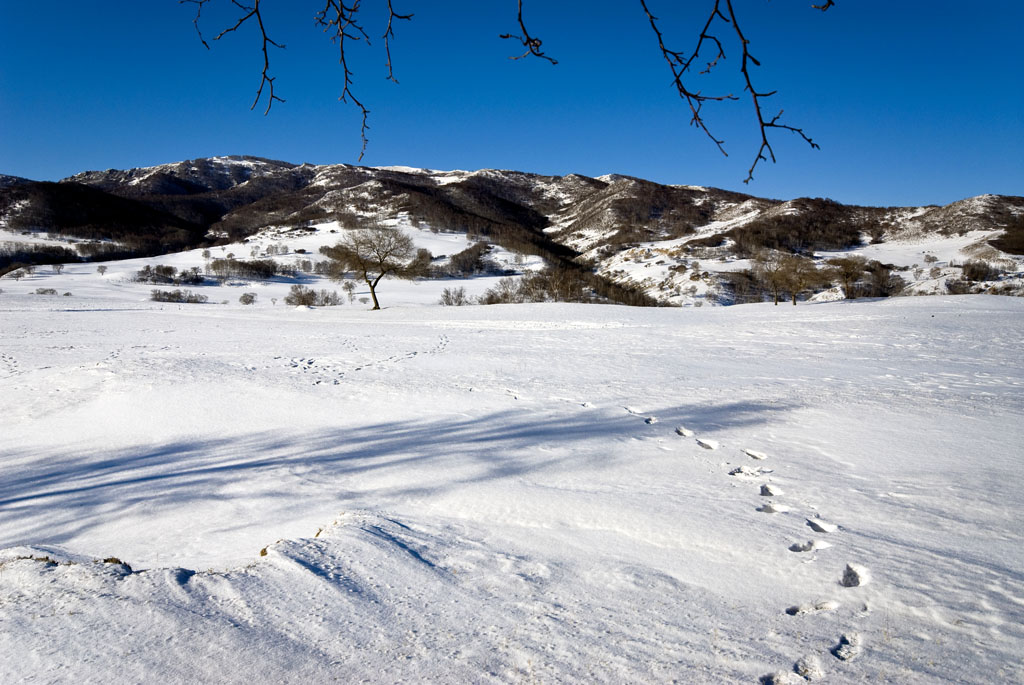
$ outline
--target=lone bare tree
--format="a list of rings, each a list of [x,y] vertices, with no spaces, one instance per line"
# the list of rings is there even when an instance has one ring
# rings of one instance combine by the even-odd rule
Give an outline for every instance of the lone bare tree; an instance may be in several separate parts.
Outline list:
[[[376,293],[376,287],[384,277],[389,276],[404,278],[413,278],[417,273],[415,269],[410,269],[410,263],[416,255],[412,238],[400,230],[378,226],[373,226],[368,228],[348,230],[344,238],[333,247],[321,247],[320,252],[339,264],[340,272],[353,272],[368,285],[373,303],[372,310],[380,310],[380,305]]]
[[[756,278],[767,288],[772,292],[774,304],[779,305],[781,291],[785,290],[789,280],[786,268],[785,254],[775,250],[767,250],[759,253],[754,257],[753,272]]]
[[[755,86],[752,68],[762,64],[751,52],[751,41],[736,9],[737,0],[705,0],[708,8],[707,17],[690,51],[669,48],[661,23],[650,8],[651,0],[639,0],[640,7],[652,31],[662,57],[671,71],[671,87],[688,107],[691,125],[700,130],[727,156],[723,140],[714,135],[705,121],[703,109],[706,104],[740,99],[732,92],[706,93],[694,81],[714,70],[726,60],[728,50],[739,54],[738,68],[744,92],[749,99],[760,138],[760,145],[744,182],[750,181],[759,162],[776,160],[768,132],[785,131],[797,135],[813,148],[820,148],[802,129],[783,122],[781,108],[776,115],[768,110],[766,100],[776,94],[775,90]],[[369,110],[353,91],[354,75],[348,59],[353,45],[370,45],[371,38],[366,28],[364,0],[319,0],[323,7],[314,16],[315,22],[337,46],[342,76],[340,100],[358,108],[362,116],[360,161],[366,151]],[[203,46],[211,48],[200,28],[203,9],[210,3],[232,4],[236,11],[235,20],[211,39],[217,41],[247,25],[256,27],[262,58],[261,78],[251,110],[266,96],[266,115],[275,102],[284,102],[275,89],[275,77],[270,75],[272,48],[284,49],[285,45],[270,37],[259,0],[195,0],[178,0],[183,4],[196,5],[196,13],[193,22]],[[382,35],[387,80],[397,83],[390,49],[396,21],[411,21],[415,15],[396,11],[393,0],[378,0],[377,5]],[[521,44],[522,53],[510,56],[515,60],[534,57],[555,65],[558,61],[541,49],[543,41],[529,32],[523,14],[523,0],[518,0],[517,33],[509,32],[498,37]],[[836,0],[823,0],[809,7],[824,12],[836,5]]]
[[[858,255],[830,259],[827,263],[831,266],[831,276],[840,282],[843,288],[845,299],[853,299],[857,298],[856,284],[866,273],[868,265],[868,259]]]
[[[823,276],[812,259],[801,255],[791,254],[785,256],[783,260],[783,268],[787,278],[786,288],[790,294],[793,305],[797,305],[797,300],[800,294],[813,288],[823,282]]]

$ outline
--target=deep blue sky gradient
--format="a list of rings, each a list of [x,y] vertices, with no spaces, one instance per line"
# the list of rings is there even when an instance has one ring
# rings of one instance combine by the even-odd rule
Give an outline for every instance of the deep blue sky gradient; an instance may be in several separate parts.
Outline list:
[[[744,96],[740,102],[708,106],[704,113],[714,132],[726,141],[727,159],[689,122],[688,110],[670,87],[670,77],[638,1],[526,0],[526,23],[559,65],[534,59],[508,60],[516,46],[497,35],[517,29],[515,0],[395,0],[397,10],[415,12],[414,20],[398,24],[392,50],[399,86],[385,80],[382,0],[364,0],[365,20],[374,45],[352,47],[356,94],[370,107],[370,143],[362,163],[451,169],[504,168],[548,174],[628,174],[661,182],[721,187],[774,198],[810,196],[868,205],[942,204],[985,192],[1024,195],[1024,64],[1019,39],[1024,1],[998,0],[986,3],[841,0],[825,14],[810,8],[811,0],[733,0],[761,67],[754,70],[757,85],[780,91],[770,102],[822,146],[816,151],[784,131],[772,136],[779,163],[759,165],[753,183],[742,184],[758,145],[758,133],[737,72],[739,54],[727,43],[728,58],[703,90],[722,88]],[[318,2],[263,1],[273,37],[288,47],[271,53],[278,94],[287,99],[263,117],[264,102],[250,112],[262,62],[254,31],[248,28],[203,48],[192,27],[194,7],[171,0],[17,2],[0,0],[0,173],[52,181],[87,169],[128,168],[214,155],[249,154],[296,162],[355,163],[360,150],[358,110],[337,100],[342,85],[336,50],[312,22]],[[709,1],[649,0],[673,48],[691,50]],[[231,20],[229,0],[216,0],[202,24],[209,39]]]

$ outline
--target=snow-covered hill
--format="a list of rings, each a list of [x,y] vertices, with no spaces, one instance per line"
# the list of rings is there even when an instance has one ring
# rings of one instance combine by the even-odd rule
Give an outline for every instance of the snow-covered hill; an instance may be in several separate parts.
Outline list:
[[[292,309],[261,295],[256,305],[169,305],[147,301],[146,286],[124,281],[113,262],[102,277],[87,263],[2,284],[0,315],[0,682],[655,682],[724,683],[805,682],[798,672],[830,682],[955,683],[1020,682],[1024,677],[1024,535],[1019,524],[1024,374],[1020,362],[1024,299],[980,295],[694,309],[544,304],[474,307],[428,307],[427,284],[387,282],[380,313],[355,306]],[[457,248],[464,235],[423,233]],[[41,286],[72,295],[32,295]]]
[[[986,195],[938,207],[879,208],[846,206],[824,199],[769,200],[700,186],[668,186],[614,174],[593,178],[573,174],[560,177],[496,170],[458,171],[341,165],[299,165],[251,157],[217,157],[124,171],[84,172],[57,184],[0,183],[0,227],[14,233],[3,236],[10,242],[25,232],[81,242],[94,252],[104,239],[114,246],[137,244],[136,253],[145,254],[241,241],[267,229],[298,228],[338,221],[347,226],[371,220],[408,222],[489,241],[515,253],[535,255],[551,263],[580,263],[608,280],[666,305],[728,304],[739,301],[735,274],[749,268],[751,255],[770,247],[811,256],[822,266],[827,257],[861,255],[876,261],[900,280],[908,294],[943,294],[951,291],[1020,294],[1024,289],[1024,197]],[[963,281],[967,261],[982,263],[991,271],[979,280]],[[838,290],[817,297],[841,297]]]

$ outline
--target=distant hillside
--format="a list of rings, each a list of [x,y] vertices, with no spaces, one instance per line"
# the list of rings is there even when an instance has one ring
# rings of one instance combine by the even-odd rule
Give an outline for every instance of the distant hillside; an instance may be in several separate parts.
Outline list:
[[[808,256],[820,266],[841,254],[861,254],[888,269],[888,276],[898,275],[908,291],[945,292],[950,281],[962,282],[964,262],[982,260],[1003,277],[1020,271],[1024,245],[1024,197],[986,195],[939,207],[882,208],[850,206],[817,197],[780,201],[698,186],[667,186],[623,175],[552,177],[513,171],[438,171],[400,167],[295,164],[252,157],[218,157],[138,169],[83,172],[54,185],[0,176],[0,224],[10,233],[41,233],[75,240],[79,254],[97,258],[157,253],[242,240],[267,227],[305,226],[332,221],[351,228],[372,220],[402,216],[412,222],[460,232],[570,268],[595,274],[642,299],[669,304],[722,303],[764,297],[763,284],[750,281],[750,259],[769,250]],[[27,256],[23,249],[15,260],[9,247],[0,268],[10,268]]]

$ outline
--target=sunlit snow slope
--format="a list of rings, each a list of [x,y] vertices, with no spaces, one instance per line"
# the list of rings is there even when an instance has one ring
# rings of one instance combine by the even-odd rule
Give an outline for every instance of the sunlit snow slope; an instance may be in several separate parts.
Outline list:
[[[25,281],[0,295],[0,682],[651,682],[716,683],[797,682],[821,672],[829,682],[984,683],[1024,681],[1024,598],[1021,459],[1024,419],[1024,300],[979,295],[687,310],[548,304],[450,308],[415,305],[416,285],[381,287],[388,309],[372,313],[350,305],[322,309],[229,305],[160,305],[93,273],[71,297],[31,295]]]

